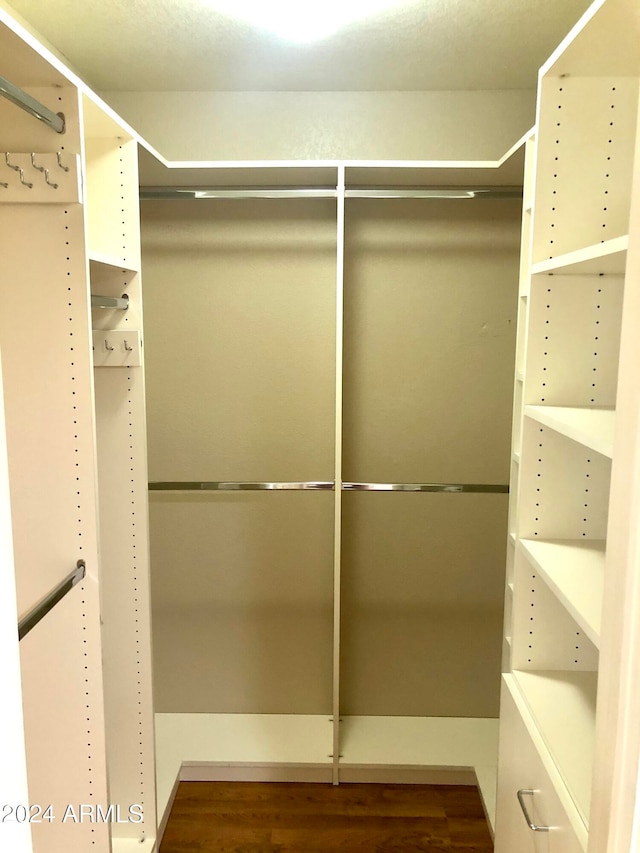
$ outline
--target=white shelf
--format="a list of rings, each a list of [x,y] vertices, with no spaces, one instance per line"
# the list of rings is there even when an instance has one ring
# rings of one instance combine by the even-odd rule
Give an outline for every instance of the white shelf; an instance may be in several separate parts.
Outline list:
[[[626,256],[628,245],[628,236],[625,235],[550,259],[532,264],[532,274],[543,274],[547,273],[581,275],[596,275],[603,274],[624,275],[626,263]]]
[[[124,264],[115,256],[91,252],[89,256],[90,274],[93,275],[97,272],[112,271],[134,273],[138,271]]]
[[[583,821],[588,827],[590,806],[593,757],[594,748],[597,677],[593,672],[542,671],[536,672],[514,671],[514,676],[549,751],[572,797]]]
[[[328,715],[232,714],[216,714],[195,713],[191,714],[156,714],[156,759],[158,816],[162,819],[183,763],[195,762],[199,763],[304,764],[331,766],[333,728]]]
[[[605,541],[543,540],[520,540],[519,547],[595,646],[599,648],[605,565]]]
[[[495,824],[495,793],[498,747],[498,720],[483,718],[344,716],[341,725],[341,766],[363,765],[419,766],[445,770],[474,770],[490,823]]]
[[[595,451],[609,458],[613,456],[613,444],[615,420],[615,409],[593,409],[574,407],[559,407],[526,405],[524,411],[526,416]]]
[[[471,768],[481,764],[497,764],[497,748],[498,720],[481,718],[410,717],[398,716],[345,716],[341,725],[342,757],[341,764],[362,764],[421,765],[437,767]]]

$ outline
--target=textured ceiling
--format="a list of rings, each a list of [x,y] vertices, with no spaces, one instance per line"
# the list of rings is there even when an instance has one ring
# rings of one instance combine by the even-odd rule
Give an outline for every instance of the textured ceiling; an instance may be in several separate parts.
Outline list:
[[[296,91],[503,89],[535,88],[537,69],[587,8],[591,0],[419,0],[405,10],[384,13],[368,21],[355,24],[320,43],[293,45],[213,11],[204,0],[10,0],[12,7],[61,52],[92,87],[98,90],[149,91],[265,90]]]

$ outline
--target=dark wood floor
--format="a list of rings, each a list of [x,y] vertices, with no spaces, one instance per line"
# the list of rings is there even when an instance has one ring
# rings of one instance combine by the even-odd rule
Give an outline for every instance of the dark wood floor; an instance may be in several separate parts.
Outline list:
[[[159,853],[369,853],[491,853],[493,847],[477,788],[463,786],[345,784],[335,787],[328,784],[196,782],[181,782]]]

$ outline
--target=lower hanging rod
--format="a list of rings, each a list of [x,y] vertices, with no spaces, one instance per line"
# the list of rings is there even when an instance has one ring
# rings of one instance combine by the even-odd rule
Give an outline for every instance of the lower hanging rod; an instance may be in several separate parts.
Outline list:
[[[123,310],[127,310],[129,306],[129,298],[127,294],[123,294],[121,297],[117,297],[98,295],[91,295],[91,308],[105,308]]]
[[[336,189],[326,188],[281,187],[273,188],[203,188],[171,187],[161,188],[141,187],[139,197],[141,201],[156,200],[194,200],[217,199],[286,199],[305,198],[334,199],[338,196]]]
[[[447,493],[509,493],[509,486],[501,484],[462,484],[440,483],[394,483],[344,482],[341,487],[347,491],[373,491],[396,492],[424,492]]]
[[[18,87],[5,78],[0,75],[0,95],[27,112],[53,129],[56,133],[61,134],[65,132],[65,119],[63,113],[55,113]]]
[[[291,490],[335,490],[335,484],[331,481],[280,482],[216,481],[210,482],[168,481],[152,481],[147,484],[150,491],[241,491],[268,490],[278,491]],[[500,484],[455,484],[433,483],[399,483],[343,482],[342,489],[346,491],[423,492],[462,493],[509,493],[509,486]]]
[[[21,640],[62,600],[71,589],[85,577],[86,567],[84,560],[78,560],[75,570],[66,577],[23,617],[18,623],[18,632],[19,640]]]
[[[275,491],[318,490],[334,490],[335,484],[331,481],[281,482],[256,482],[234,481],[195,482],[177,481],[157,481],[148,483],[149,490],[154,491],[252,491],[271,490]]]

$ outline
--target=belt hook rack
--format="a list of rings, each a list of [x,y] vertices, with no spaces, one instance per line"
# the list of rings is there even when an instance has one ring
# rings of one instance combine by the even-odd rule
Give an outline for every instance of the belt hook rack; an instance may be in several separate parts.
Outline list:
[[[11,163],[9,159],[9,153],[5,151],[5,162],[8,167],[15,171],[19,173],[19,177],[21,184],[32,190],[33,184],[29,182],[24,180],[24,169],[17,165]]]
[[[49,180],[49,170],[45,167],[37,164],[35,160],[36,154],[32,152],[31,155],[31,163],[34,169],[43,173],[45,180],[46,184],[54,189],[58,189],[58,184]]]

